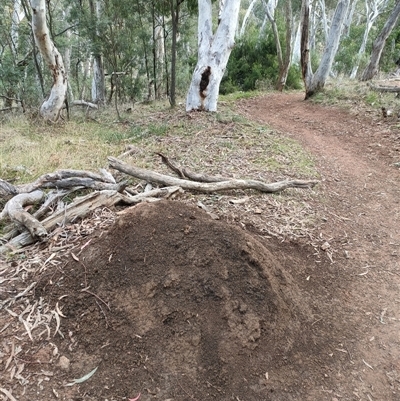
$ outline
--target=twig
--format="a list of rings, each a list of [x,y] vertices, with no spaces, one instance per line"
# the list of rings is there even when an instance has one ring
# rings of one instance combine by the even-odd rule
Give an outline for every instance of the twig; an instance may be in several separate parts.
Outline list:
[[[104,317],[106,324],[106,328],[109,328],[110,326],[108,322],[107,316],[106,315],[103,309],[99,303],[98,304],[97,300],[95,300],[96,303],[100,309],[100,310]]]
[[[93,296],[99,300],[103,303],[105,304],[109,311],[110,310],[111,312],[111,308],[110,307],[104,300],[94,293],[88,290],[88,288],[85,288],[81,290],[81,292],[85,292]]]

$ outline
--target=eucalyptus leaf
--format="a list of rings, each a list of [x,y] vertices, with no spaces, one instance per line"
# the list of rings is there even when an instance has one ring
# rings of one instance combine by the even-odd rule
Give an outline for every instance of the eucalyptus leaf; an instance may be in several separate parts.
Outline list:
[[[66,386],[73,386],[73,385],[82,383],[86,381],[93,376],[96,371],[99,368],[97,367],[90,372],[84,376],[78,379],[74,379],[73,382],[66,384]]]

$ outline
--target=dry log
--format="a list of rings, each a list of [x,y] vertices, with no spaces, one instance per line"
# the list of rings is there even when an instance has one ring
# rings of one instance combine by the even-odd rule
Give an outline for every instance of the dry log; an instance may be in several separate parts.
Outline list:
[[[44,196],[44,192],[38,190],[30,193],[20,194],[15,196],[10,200],[6,204],[3,210],[0,214],[0,221],[8,216],[12,220],[26,227],[33,238],[44,239],[47,235],[47,231],[45,227],[35,218],[29,213],[24,210],[24,206],[33,204],[42,200]]]
[[[384,92],[399,93],[400,91],[400,87],[398,86],[381,86],[383,85],[376,86],[372,84],[369,84],[370,89],[374,91],[380,92]]]
[[[64,209],[57,212],[43,220],[41,223],[45,229],[49,232],[60,224],[66,224],[80,218],[83,218],[99,207],[110,207],[120,202],[131,204],[139,203],[147,199],[154,200],[156,196],[161,196],[168,197],[181,190],[179,187],[171,187],[158,189],[134,196],[126,196],[114,190],[105,190],[91,193],[83,197],[77,198]],[[12,250],[34,243],[36,238],[26,231],[13,238],[7,243],[0,247],[0,254]]]
[[[155,153],[160,156],[163,163],[165,164],[181,178],[199,182],[205,182],[209,183],[216,182],[227,181],[231,180],[231,178],[215,176],[200,173],[196,173],[185,167],[178,166],[178,165],[172,162],[164,155],[160,153]]]
[[[23,193],[28,193],[40,188],[71,188],[76,186],[80,186],[97,190],[114,190],[121,191],[126,187],[125,183],[116,184],[114,179],[109,173],[108,175],[104,173],[100,174],[82,170],[60,170],[55,172],[42,175],[32,183],[24,184],[15,186],[3,180],[0,180],[0,196],[3,197]]]
[[[271,193],[278,192],[288,188],[312,188],[319,182],[315,180],[293,180],[289,181],[289,180],[267,184],[260,181],[253,180],[233,179],[228,181],[224,181],[211,183],[201,183],[177,178],[161,174],[148,170],[129,165],[113,157],[108,157],[110,166],[115,169],[137,178],[158,184],[174,186],[179,186],[183,189],[192,190],[209,193],[223,190],[242,189],[254,189],[262,192]]]
[[[40,220],[59,200],[63,197],[75,191],[73,190],[66,191],[64,189],[63,191],[51,192],[47,193],[45,202],[41,206],[33,215],[34,219]],[[7,241],[16,236],[21,232],[20,228],[16,227],[14,223],[3,230],[4,234],[0,240]]]
[[[0,198],[8,198],[18,194],[19,193],[18,188],[8,182],[4,180],[0,179]]]
[[[51,231],[57,224],[66,224],[73,221],[78,218],[84,217],[94,210],[98,207],[109,207],[120,201],[120,194],[116,191],[106,190],[104,191],[91,193],[83,197],[81,197],[70,204],[63,210],[58,211],[41,222],[47,231]],[[35,238],[28,232],[24,232],[12,239],[6,244],[0,247],[0,253],[6,252],[8,250],[25,246],[35,242]]]
[[[43,188],[51,188],[66,189],[76,187],[81,187],[88,188],[96,190],[114,190],[118,192],[122,192],[125,188],[127,186],[127,182],[125,181],[115,184],[108,183],[104,182],[100,182],[90,178],[86,178],[72,177],[56,181],[43,183],[40,187]]]
[[[98,105],[90,102],[88,102],[84,100],[76,100],[71,103],[71,106],[84,106],[89,108],[98,109]]]

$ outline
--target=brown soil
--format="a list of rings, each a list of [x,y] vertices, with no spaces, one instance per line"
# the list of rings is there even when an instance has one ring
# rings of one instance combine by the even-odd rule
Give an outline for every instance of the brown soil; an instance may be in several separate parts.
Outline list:
[[[248,115],[301,142],[314,155],[321,178],[321,200],[315,207],[326,218],[319,237],[327,239],[321,247],[331,249],[336,257],[316,258],[311,245],[262,237],[255,228],[244,229],[211,218],[206,212],[178,201],[166,201],[140,205],[123,212],[108,231],[99,231],[78,256],[73,255],[50,275],[41,276],[34,296],[56,306],[64,317],[58,334],[29,353],[33,371],[47,377],[21,394],[16,387],[13,393],[19,400],[119,400],[135,398],[141,392],[140,401],[232,400],[239,401],[400,400],[400,285],[399,171],[393,164],[400,161],[399,137],[395,122],[304,102],[301,94],[271,94],[264,97],[241,102],[239,108]],[[96,368],[97,372],[86,382],[69,387],[64,385]],[[0,355],[0,362],[7,363],[8,354]],[[0,399],[8,396],[0,387]]]

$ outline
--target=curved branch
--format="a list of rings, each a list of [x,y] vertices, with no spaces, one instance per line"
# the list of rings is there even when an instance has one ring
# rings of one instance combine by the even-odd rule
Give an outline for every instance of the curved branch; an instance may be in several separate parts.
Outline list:
[[[183,189],[192,190],[208,193],[225,190],[238,189],[253,189],[267,193],[272,193],[281,191],[288,188],[312,188],[319,182],[315,180],[304,181],[302,180],[288,180],[267,184],[261,181],[236,179],[211,183],[201,183],[173,177],[161,174],[148,170],[129,165],[113,157],[108,157],[108,160],[111,167],[134,177],[144,180],[164,185],[179,186]]]

